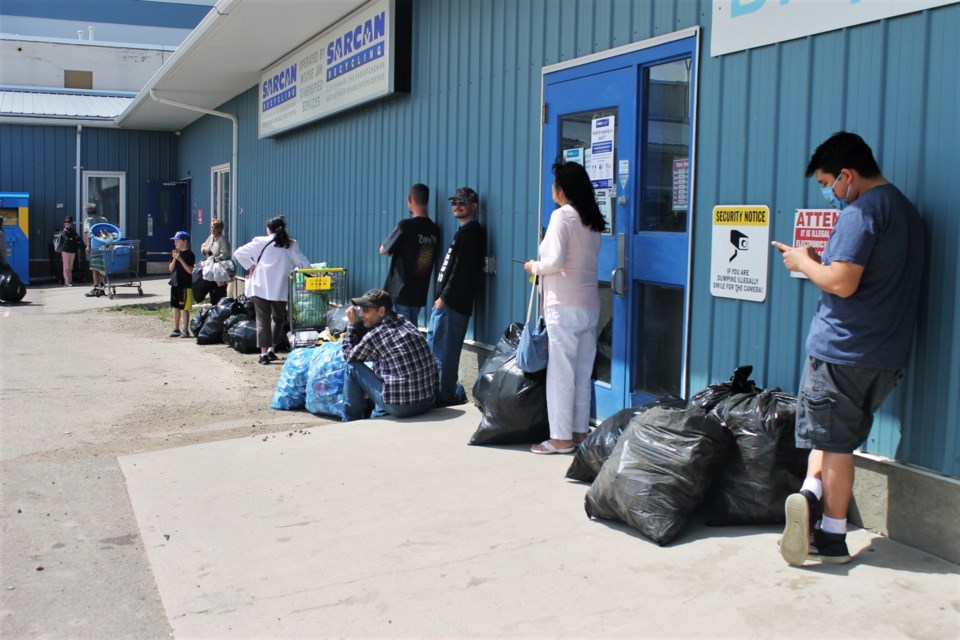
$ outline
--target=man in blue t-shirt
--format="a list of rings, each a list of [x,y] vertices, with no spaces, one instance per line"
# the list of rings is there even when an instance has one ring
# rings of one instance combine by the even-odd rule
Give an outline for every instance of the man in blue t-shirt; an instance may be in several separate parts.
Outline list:
[[[851,560],[845,540],[847,513],[854,481],[854,451],[868,438],[874,414],[895,385],[908,363],[915,326],[924,256],[923,223],[915,206],[882,176],[869,146],[858,135],[840,131],[818,146],[807,167],[806,176],[814,175],[826,200],[841,212],[821,258],[809,247],[791,247],[778,242],[772,244],[782,253],[785,268],[804,274],[822,291],[807,339],[807,359],[800,383],[796,425],[796,446],[810,450],[807,475],[799,493],[789,496],[785,504],[786,526],[780,542],[780,553],[789,564],[799,566],[806,560],[843,564]]]

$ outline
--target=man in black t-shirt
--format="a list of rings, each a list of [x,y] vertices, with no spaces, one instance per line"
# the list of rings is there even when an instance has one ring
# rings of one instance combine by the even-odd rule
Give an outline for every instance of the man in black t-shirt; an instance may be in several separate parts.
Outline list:
[[[459,223],[459,227],[442,262],[435,286],[435,300],[429,322],[427,339],[437,363],[439,378],[438,406],[446,406],[465,403],[467,399],[458,377],[459,361],[469,319],[472,314],[475,296],[483,285],[483,267],[486,248],[485,231],[477,220],[479,206],[477,193],[470,187],[460,187],[450,199],[452,212]]]
[[[392,257],[390,268],[383,288],[389,293],[394,302],[394,311],[404,316],[414,325],[418,325],[420,310],[425,305],[440,235],[439,227],[428,217],[429,186],[419,183],[411,187],[407,197],[407,205],[412,217],[400,221],[380,247],[380,254]]]

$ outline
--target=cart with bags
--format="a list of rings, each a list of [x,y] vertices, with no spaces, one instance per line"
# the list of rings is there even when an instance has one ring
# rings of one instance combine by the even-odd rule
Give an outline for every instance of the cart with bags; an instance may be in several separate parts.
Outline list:
[[[347,298],[347,270],[343,268],[322,268],[295,269],[290,273],[288,304],[291,348],[295,348],[315,345],[326,325],[326,318],[329,311],[334,308],[346,306],[349,302]]]
[[[101,275],[101,283],[95,287],[97,296],[108,295],[110,299],[115,298],[117,287],[135,287],[139,295],[143,295],[142,284],[138,273],[139,263],[139,240],[117,240],[92,249],[90,255],[90,268]]]

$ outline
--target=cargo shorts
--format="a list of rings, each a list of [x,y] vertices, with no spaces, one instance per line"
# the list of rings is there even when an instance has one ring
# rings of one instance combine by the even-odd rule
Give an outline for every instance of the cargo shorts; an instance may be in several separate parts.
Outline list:
[[[834,453],[851,453],[865,442],[871,429],[874,414],[902,376],[904,371],[897,369],[877,369],[828,363],[812,357],[808,357],[802,376],[799,390],[796,423],[796,444],[797,448],[814,449]]]

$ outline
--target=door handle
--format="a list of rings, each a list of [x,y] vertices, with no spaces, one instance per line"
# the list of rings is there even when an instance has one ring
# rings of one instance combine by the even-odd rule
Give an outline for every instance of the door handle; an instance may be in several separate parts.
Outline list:
[[[618,267],[611,272],[610,284],[614,294],[622,297],[624,295],[623,286],[623,280],[624,268]],[[620,277],[618,280],[618,274]]]
[[[625,294],[624,290],[625,262],[625,233],[619,233],[617,239],[617,267],[611,273],[611,287],[614,294],[623,297]]]

